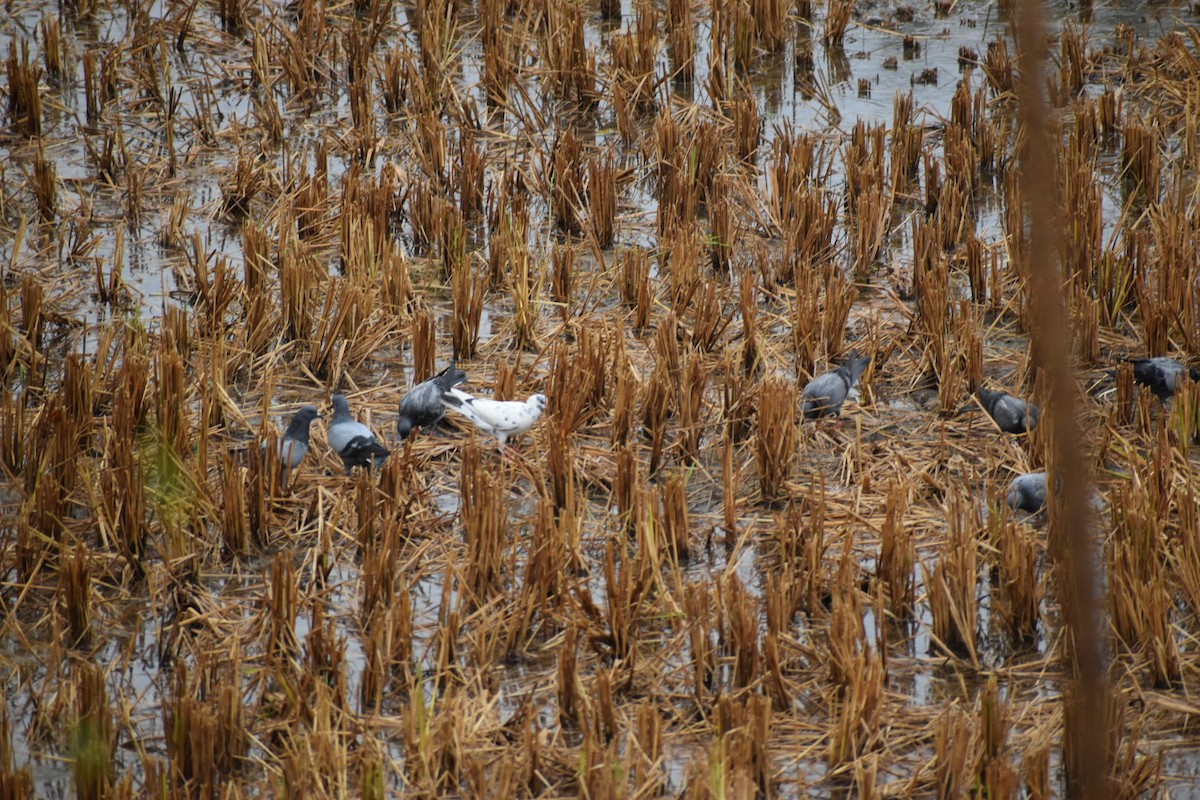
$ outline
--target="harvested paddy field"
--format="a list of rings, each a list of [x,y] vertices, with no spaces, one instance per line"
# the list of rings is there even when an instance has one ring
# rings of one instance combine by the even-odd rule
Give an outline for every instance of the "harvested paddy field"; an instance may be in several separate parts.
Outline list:
[[[768,0],[424,0],[149,2],[10,0],[0,29],[0,471],[0,797],[1006,797],[1191,796],[1200,775],[1200,393],[1187,371],[1200,365],[1200,34],[1192,5]],[[505,448],[454,407],[441,424],[399,437],[400,399],[453,361],[469,377],[457,390],[506,402],[544,394],[545,411]],[[332,406],[340,393],[368,434],[352,439]],[[309,437],[283,431],[303,405],[317,407]],[[1046,508],[1009,487],[1039,472]],[[501,407],[518,423],[536,403]]]

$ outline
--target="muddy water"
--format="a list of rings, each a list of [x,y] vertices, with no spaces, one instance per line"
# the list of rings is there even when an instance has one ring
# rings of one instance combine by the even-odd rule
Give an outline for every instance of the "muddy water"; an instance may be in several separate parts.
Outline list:
[[[182,160],[183,183],[172,181],[136,219],[127,220],[119,189],[110,192],[95,184],[95,162],[88,152],[98,144],[84,122],[85,94],[78,61],[80,49],[110,47],[131,35],[129,16],[116,8],[104,22],[74,31],[76,77],[55,90],[45,145],[63,183],[61,205],[68,209],[91,206],[99,241],[93,255],[111,263],[116,228],[125,228],[123,272],[145,315],[153,315],[180,292],[174,272],[166,268],[180,257],[155,242],[171,201],[185,197],[192,214],[187,231],[200,233],[205,249],[240,261],[240,233],[236,226],[211,219],[222,194],[217,177],[233,166],[235,148],[228,145],[229,131],[255,124],[251,79],[244,65],[215,45],[196,52],[167,54],[181,110],[180,128],[202,127],[197,109],[202,101],[209,102],[223,142],[211,148],[196,141]],[[811,84],[820,88],[820,100],[809,88],[811,82],[797,71],[795,40],[783,52],[763,58],[750,78],[765,122],[762,152],[766,151],[778,125],[786,121],[800,129],[821,131],[835,141],[859,122],[890,125],[895,94],[913,92],[925,123],[935,130],[949,115],[949,103],[962,76],[958,51],[966,46],[982,56],[990,40],[1008,35],[1006,17],[989,2],[961,2],[949,17],[937,18],[928,7],[917,10],[911,22],[895,23],[895,8],[890,3],[864,3],[859,6],[860,24],[851,25],[842,49],[825,49],[817,30],[809,38],[816,65]],[[1161,35],[1191,17],[1179,4],[1149,5],[1097,4],[1087,13],[1065,3],[1051,3],[1050,18],[1088,23],[1091,41],[1106,41],[1118,25],[1129,26],[1143,36]],[[292,120],[297,132],[278,156],[277,167],[303,157],[309,145],[344,122],[350,111],[345,92]],[[6,52],[14,42],[36,40],[39,21],[53,10],[38,2],[9,3],[10,17],[0,28],[0,51]],[[137,119],[124,125],[126,147],[143,158],[162,150],[160,131],[153,125]],[[692,102],[705,103],[708,55],[705,26],[699,26],[695,82],[679,95]],[[479,47],[466,45],[460,78],[465,92],[481,101]],[[619,26],[588,22],[587,43],[602,48],[632,21],[627,2],[624,23]],[[1001,234],[994,201],[984,199],[976,233],[992,242]],[[18,140],[6,144],[8,169],[26,169],[31,150]],[[645,187],[622,200],[638,207],[634,211],[652,221],[653,199]],[[1112,230],[1122,206],[1115,180],[1105,197],[1105,219]],[[633,225],[623,232],[621,244],[651,243],[652,231]],[[904,259],[907,227],[899,224],[889,242],[895,258]],[[334,152],[328,165],[334,185],[349,167],[349,159]],[[174,20],[179,9],[153,3],[148,14],[153,21]],[[81,301],[77,309],[90,324],[104,317],[106,310]],[[12,262],[16,240],[0,241],[0,255]],[[488,309],[483,336],[489,336],[491,315],[505,313],[502,307]],[[920,53],[905,51],[905,35],[920,42]],[[616,138],[615,131],[603,131],[595,132],[598,144]],[[211,78],[222,77],[221,91],[207,94]],[[936,70],[936,80],[916,81],[928,70]],[[865,96],[856,87],[860,78],[871,84]],[[517,131],[516,117],[508,116],[511,133]],[[22,241],[26,253],[40,242]],[[667,69],[665,53],[660,59],[660,69]]]

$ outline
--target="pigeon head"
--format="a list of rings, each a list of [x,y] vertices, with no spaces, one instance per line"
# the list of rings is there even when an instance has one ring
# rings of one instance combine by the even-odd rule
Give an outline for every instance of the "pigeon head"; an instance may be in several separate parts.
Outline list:
[[[289,423],[285,433],[285,437],[307,442],[310,425],[314,419],[321,418],[318,410],[313,405],[305,405],[294,414]]]
[[[397,420],[397,431],[399,438],[403,440],[408,438],[414,428],[412,421],[408,416],[400,416]]]
[[[350,412],[347,398],[341,394],[334,394],[331,399],[334,412],[333,417],[335,422],[350,418]]]
[[[530,406],[536,409],[539,414],[546,409],[548,401],[546,395],[539,393],[528,398],[527,403]]]

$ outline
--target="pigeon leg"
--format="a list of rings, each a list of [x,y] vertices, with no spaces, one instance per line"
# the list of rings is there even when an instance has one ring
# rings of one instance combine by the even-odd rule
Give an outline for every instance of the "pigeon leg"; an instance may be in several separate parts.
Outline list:
[[[503,457],[506,461],[511,461],[513,456],[519,457],[522,455],[519,446],[516,444],[505,441],[500,443],[499,449]]]
[[[507,463],[529,468],[528,462],[521,449],[512,445],[507,445],[503,451],[503,460]]]

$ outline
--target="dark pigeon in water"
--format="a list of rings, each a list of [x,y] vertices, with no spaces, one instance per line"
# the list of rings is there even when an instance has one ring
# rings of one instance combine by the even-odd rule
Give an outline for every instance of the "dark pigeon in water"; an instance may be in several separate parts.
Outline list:
[[[850,389],[854,386],[871,361],[871,356],[860,356],[853,352],[845,364],[810,381],[803,390],[803,413],[806,418],[815,419],[829,415],[838,415]]]
[[[278,442],[278,458],[282,474],[282,482],[286,486],[291,471],[300,465],[310,449],[310,427],[313,420],[321,418],[317,408],[311,405],[304,405],[293,415],[284,434]]]
[[[534,394],[525,401],[501,401],[474,397],[456,388],[452,388],[442,395],[442,403],[471,420],[480,430],[496,437],[503,451],[509,437],[521,435],[533,426],[547,406],[547,397],[543,394]]]
[[[1031,514],[1036,514],[1044,510],[1047,502],[1047,485],[1046,472],[1040,472],[1021,474],[1011,481],[1007,495],[1007,505],[1014,510],[1026,511]]]
[[[413,430],[429,430],[435,427],[445,415],[446,406],[442,402],[442,395],[466,380],[467,374],[456,367],[452,361],[449,366],[436,376],[419,384],[410,390],[400,403],[397,424],[397,432],[401,439],[407,439]]]
[[[1015,434],[1026,433],[1037,427],[1040,417],[1040,410],[1036,405],[1002,391],[995,391],[976,386],[975,392],[984,408],[1002,431]]]
[[[1145,359],[1126,359],[1133,367],[1134,381],[1147,387],[1163,402],[1172,398],[1182,382],[1186,373],[1192,381],[1200,382],[1200,371],[1190,368],[1171,358],[1159,356]]]
[[[383,446],[369,428],[356,420],[351,416],[347,399],[344,395],[337,394],[332,397],[334,412],[332,420],[327,431],[327,438],[332,448],[342,459],[347,476],[355,466],[370,470],[372,466],[381,467],[391,451]]]

